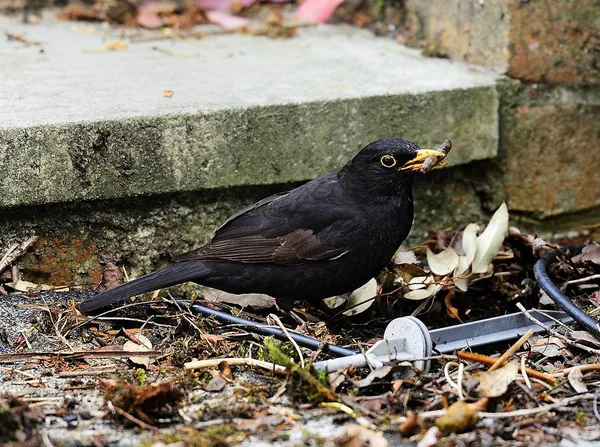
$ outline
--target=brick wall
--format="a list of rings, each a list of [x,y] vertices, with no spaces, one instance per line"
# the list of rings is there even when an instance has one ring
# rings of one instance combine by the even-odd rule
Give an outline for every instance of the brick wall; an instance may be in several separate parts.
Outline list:
[[[502,163],[505,179],[505,192],[511,210],[539,218],[592,210],[600,206],[600,1],[594,0],[406,0],[403,6],[403,23],[399,24],[400,40],[410,45],[436,49],[435,53],[495,70],[521,82],[520,86],[502,93],[515,97],[502,99],[511,106],[502,109],[501,130]]]

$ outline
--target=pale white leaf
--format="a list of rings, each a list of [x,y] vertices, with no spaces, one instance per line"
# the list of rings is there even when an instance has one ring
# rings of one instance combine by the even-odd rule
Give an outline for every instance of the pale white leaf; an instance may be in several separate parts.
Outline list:
[[[418,284],[428,284],[432,282],[433,281],[433,277],[429,275],[430,276],[416,276],[412,278],[409,282],[409,285]]]
[[[398,250],[395,254],[393,260],[394,264],[418,264],[419,262],[415,255],[414,251],[410,250]]]
[[[41,290],[42,291],[49,291],[54,290],[54,287],[44,284],[39,284],[27,281],[21,280],[16,281],[18,282],[12,282],[6,283],[7,286],[15,290],[15,291],[24,292]]]
[[[457,266],[459,261],[459,257],[455,250],[451,247],[435,255],[428,247],[427,252],[427,258],[428,264],[431,270],[434,274],[443,276],[448,274],[454,270]]]
[[[334,309],[338,307],[346,304],[348,300],[348,298],[343,296],[335,296],[333,297],[325,298],[323,301],[324,304],[331,309]]]
[[[425,289],[413,290],[403,295],[404,298],[412,300],[423,300],[428,298],[432,296],[436,293],[436,284],[431,284]]]
[[[471,261],[468,260],[467,256],[459,256],[459,260],[456,268],[453,275],[454,277],[458,277],[465,273],[468,269],[470,265]]]
[[[148,338],[143,335],[139,334],[135,336],[140,343],[140,345],[132,341],[127,341],[123,346],[124,351],[146,352],[152,350],[152,344]],[[141,365],[148,367],[150,363],[150,357],[141,355],[139,356],[133,356],[129,357],[130,361],[136,364]]]
[[[408,286],[409,290],[416,290],[423,289],[427,287],[427,285],[423,283],[416,283],[414,284],[409,284]]]
[[[472,264],[472,273],[485,273],[488,269],[489,265],[494,257],[500,249],[505,236],[508,230],[508,222],[509,218],[506,204],[504,202],[494,214],[483,233],[478,237],[476,242],[477,248]]]
[[[583,375],[580,368],[576,367],[571,370],[568,375],[568,380],[575,392],[580,393],[588,393],[588,388],[583,379]]]
[[[465,293],[468,289],[468,280],[466,279],[458,279],[454,281],[454,285],[460,290]]]
[[[466,272],[475,257],[477,246],[477,232],[480,228],[478,224],[471,223],[464,229],[462,236],[462,246],[466,256],[460,256],[458,264],[454,273],[454,276],[459,276]]]
[[[363,312],[369,308],[372,305],[377,294],[377,281],[373,278],[362,286],[351,293],[348,302],[349,309],[343,312],[344,315],[349,316],[355,315]]]

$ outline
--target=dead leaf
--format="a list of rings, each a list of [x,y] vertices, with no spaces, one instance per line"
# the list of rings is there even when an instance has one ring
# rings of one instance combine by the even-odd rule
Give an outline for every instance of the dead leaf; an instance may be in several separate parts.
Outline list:
[[[418,264],[419,262],[413,250],[398,250],[394,256],[393,263],[398,265],[403,264]]]
[[[394,367],[394,365],[385,365],[380,368],[375,369],[370,372],[364,379],[358,381],[352,380],[353,384],[360,388],[365,387],[371,385],[374,380],[386,377],[388,375],[389,375]]]
[[[367,283],[350,294],[348,302],[348,309],[342,313],[347,316],[356,315],[365,311],[372,305],[377,294],[378,285],[376,280],[373,278],[367,282]]]
[[[428,430],[420,441],[418,442],[417,447],[435,447],[438,445],[438,441],[440,436],[440,431],[437,427],[433,426],[428,429]]]
[[[219,335],[203,333],[201,335],[201,339],[206,342],[210,344],[214,344],[218,343],[226,341],[225,340],[225,338]]]
[[[127,341],[123,346],[123,351],[129,351],[144,352],[153,350],[152,344],[148,338],[141,334],[135,336],[140,343],[138,344],[131,341]],[[147,367],[149,366],[150,362],[150,356],[132,356],[128,358],[133,363]]]
[[[473,262],[477,249],[477,233],[480,229],[480,225],[472,223],[467,225],[463,232],[462,237],[462,246],[466,257],[469,264]]]
[[[171,98],[174,94],[174,91],[170,90],[164,90],[163,93],[163,97],[167,98]]]
[[[451,318],[453,318],[457,320],[462,323],[464,323],[463,322],[460,317],[458,309],[452,305],[452,300],[455,296],[455,292],[451,289],[446,295],[444,299],[447,315]]]
[[[55,290],[55,288],[49,285],[43,284],[38,284],[31,282],[22,280],[18,280],[16,283],[12,282],[6,283],[6,285],[16,291],[22,292],[37,291],[48,291]]]
[[[404,284],[408,284],[412,278],[422,276],[427,276],[427,272],[420,267],[416,265],[412,264],[400,264],[394,266],[393,270],[396,275],[394,282],[394,284],[398,284],[403,282]]]
[[[408,292],[403,295],[403,298],[411,300],[423,300],[428,298],[434,295],[436,288],[436,284],[430,284],[427,288],[423,289],[413,290]]]
[[[230,365],[225,361],[223,361],[218,364],[219,373],[222,377],[228,381],[233,381],[233,376]]]
[[[388,442],[383,436],[381,432],[377,432],[355,424],[350,424],[346,426],[346,433],[331,439],[332,445],[340,447],[388,447]]]
[[[532,350],[550,358],[563,356],[572,357],[572,353],[568,350],[566,346],[562,340],[556,337],[539,337],[532,346]]]
[[[508,390],[508,385],[516,379],[519,369],[518,362],[510,362],[502,367],[490,372],[489,371],[474,373],[471,378],[480,382],[476,390],[477,394],[481,397],[497,397],[502,395]]]
[[[483,273],[487,272],[490,263],[501,247],[508,230],[508,223],[509,217],[506,203],[503,203],[494,214],[483,233],[477,239],[476,243],[477,247],[472,264],[472,271],[475,273]]]
[[[218,392],[222,390],[227,384],[228,383],[226,379],[221,376],[220,374],[216,374],[206,386],[204,391],[213,392]]]
[[[580,368],[576,367],[571,370],[568,375],[568,380],[570,384],[576,393],[588,393],[588,388],[583,379],[583,375]]]
[[[600,340],[588,332],[586,331],[570,331],[570,335],[574,340],[576,342],[583,343],[596,348],[600,348]]]
[[[124,283],[124,279],[123,275],[121,271],[115,264],[111,263],[107,263],[102,272],[102,277],[100,283],[97,288],[98,292],[102,292],[116,287]]]
[[[434,274],[442,276],[448,275],[451,272],[457,267],[459,260],[459,256],[453,248],[450,247],[445,250],[435,255],[428,247],[427,250],[427,260],[429,267]]]
[[[470,405],[463,401],[457,401],[448,408],[446,414],[442,416],[436,421],[436,425],[439,430],[446,433],[457,432],[455,433],[460,433],[468,431],[475,425],[478,420],[478,416],[477,411],[473,409]]]
[[[458,264],[453,274],[454,277],[467,276],[469,268],[472,263],[476,253],[477,245],[477,232],[480,228],[478,224],[471,223],[464,229],[462,236],[462,247],[465,254],[464,256],[459,256]],[[468,290],[468,278],[459,278],[454,280],[454,285],[460,290],[464,292]]]
[[[238,305],[242,307],[250,307],[256,309],[269,309],[274,307],[275,303],[272,297],[262,294],[233,294],[210,288],[204,288],[204,299],[208,301],[221,302]]]
[[[598,265],[600,265],[600,245],[588,245],[583,248],[581,254],[581,261],[588,261]]]

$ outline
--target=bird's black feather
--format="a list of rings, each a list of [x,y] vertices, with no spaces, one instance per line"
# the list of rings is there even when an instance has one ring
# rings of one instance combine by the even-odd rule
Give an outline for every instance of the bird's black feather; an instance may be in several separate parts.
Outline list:
[[[264,293],[276,298],[281,308],[289,309],[297,299],[316,300],[351,291],[363,284],[385,266],[408,233],[413,220],[412,185],[413,173],[381,164],[381,156],[392,156],[400,166],[416,156],[418,147],[404,138],[389,138],[376,141],[367,146],[337,173],[328,174],[287,192],[268,197],[234,214],[217,230],[213,239],[200,248],[181,255],[175,265],[160,272],[150,274],[93,297],[81,306],[81,311],[88,312],[136,294],[187,281],[192,281],[233,293]]]

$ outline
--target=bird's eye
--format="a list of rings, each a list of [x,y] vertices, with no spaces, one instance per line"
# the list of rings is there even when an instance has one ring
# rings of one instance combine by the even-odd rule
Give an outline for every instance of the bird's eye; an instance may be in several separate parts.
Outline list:
[[[390,168],[395,166],[397,162],[395,158],[391,155],[383,155],[380,159],[380,161],[381,165],[387,168]]]

